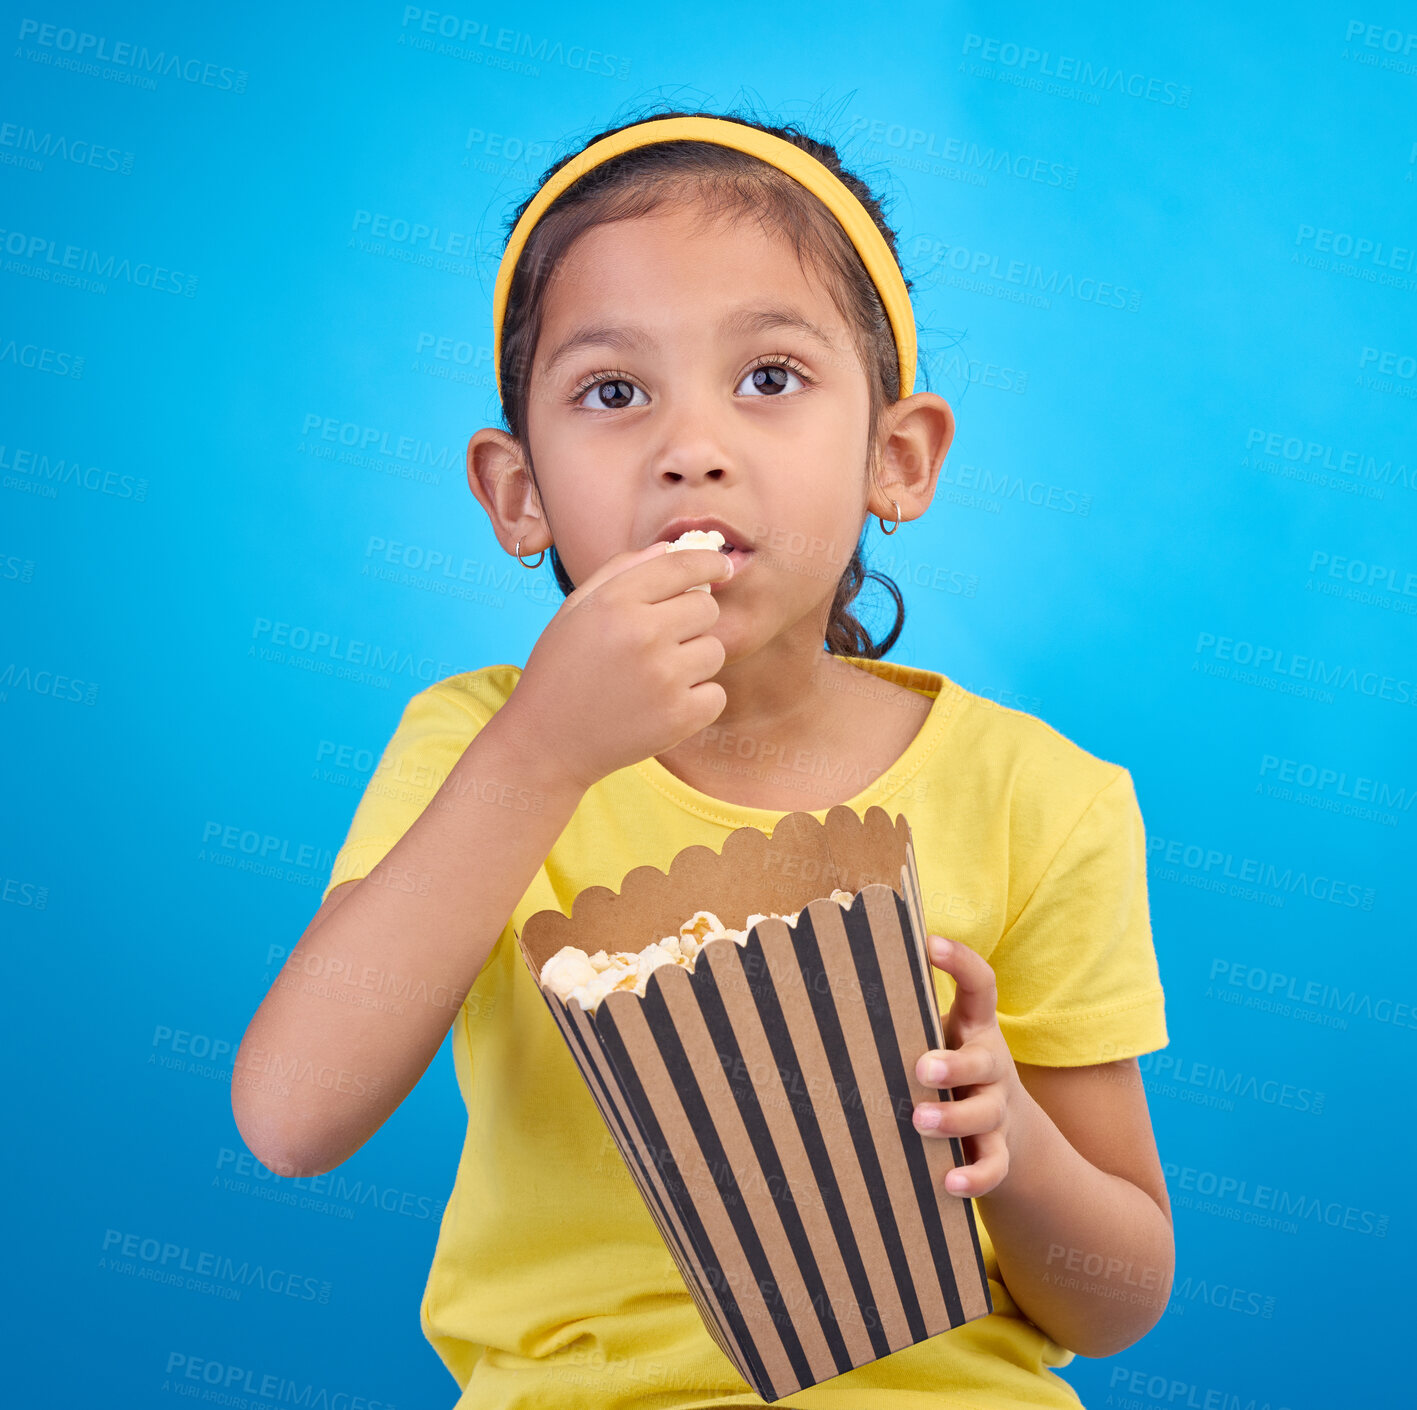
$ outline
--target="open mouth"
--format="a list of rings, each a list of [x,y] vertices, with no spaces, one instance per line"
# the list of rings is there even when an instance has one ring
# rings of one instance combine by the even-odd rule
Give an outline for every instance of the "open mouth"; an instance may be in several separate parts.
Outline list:
[[[698,524],[687,527],[670,544],[670,551],[691,547],[713,548],[733,560],[733,576],[737,575],[753,555],[753,548],[734,542],[722,526],[700,520]],[[681,520],[668,525],[660,531],[662,538],[667,539],[685,521]]]
[[[710,588],[711,592],[718,592],[737,580],[745,570],[753,556],[753,550],[736,545],[725,543],[718,551],[731,559],[733,568],[732,576],[727,579],[713,582]]]

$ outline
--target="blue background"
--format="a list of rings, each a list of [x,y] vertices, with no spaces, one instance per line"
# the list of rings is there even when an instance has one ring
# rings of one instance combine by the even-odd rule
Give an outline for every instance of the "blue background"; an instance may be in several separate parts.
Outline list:
[[[1173,1200],[1179,1259],[1171,1307],[1143,1342],[1064,1372],[1088,1404],[1393,1404],[1403,1275],[1414,1254],[1407,1088],[1417,1031],[1412,922],[1417,670],[1417,12],[1410,6],[1190,7],[1184,16],[1106,6],[897,4],[884,25],[854,4],[673,14],[538,4],[458,10],[475,28],[460,57],[399,3],[196,11],[189,6],[8,8],[0,125],[4,312],[0,317],[0,692],[10,797],[1,862],[15,1115],[16,1403],[163,1405],[194,1361],[404,1407],[452,1404],[456,1388],[421,1335],[416,1310],[459,1152],[464,1117],[446,1050],[385,1128],[331,1178],[278,1182],[247,1155],[229,1111],[229,1062],[252,1013],[312,914],[362,789],[408,698],[437,677],[526,655],[560,601],[547,565],[526,574],[498,546],[460,470],[470,432],[498,420],[490,363],[490,295],[508,213],[556,156],[660,100],[806,123],[884,196],[915,286],[923,375],[955,407],[959,429],[932,512],[870,550],[906,591],[909,624],[893,655],[1023,709],[1133,773],[1149,833],[1151,905],[1172,1043],[1142,1063]],[[290,1272],[292,1295],[245,1286],[238,1300],[154,1279],[183,1249]],[[394,652],[402,668],[348,677],[330,649],[275,648],[278,623]],[[469,252],[450,269],[421,242],[372,239],[378,216],[437,228]],[[280,841],[280,866],[256,872],[225,829]],[[167,57],[157,75],[112,58],[123,42]],[[1256,1186],[1284,1192],[1289,1213],[1256,1222]],[[64,273],[68,246],[101,267]]]

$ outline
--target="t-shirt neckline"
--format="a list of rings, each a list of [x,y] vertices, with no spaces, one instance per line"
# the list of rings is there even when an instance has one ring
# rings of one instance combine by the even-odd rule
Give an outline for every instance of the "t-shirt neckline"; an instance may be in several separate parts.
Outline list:
[[[871,805],[883,805],[906,787],[931,757],[964,694],[962,688],[939,672],[885,660],[840,656],[841,660],[870,674],[935,698],[919,731],[900,757],[862,791],[839,804],[862,814]],[[704,820],[734,829],[750,825],[768,831],[790,811],[803,811],[824,822],[830,808],[770,809],[729,802],[702,792],[683,781],[652,756],[632,766],[646,783],[684,810]]]

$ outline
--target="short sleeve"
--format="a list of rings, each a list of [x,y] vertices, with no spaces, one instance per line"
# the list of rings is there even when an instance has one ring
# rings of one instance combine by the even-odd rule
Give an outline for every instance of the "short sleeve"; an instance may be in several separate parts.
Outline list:
[[[1038,883],[990,958],[997,979],[999,1025],[1015,1059],[1032,1065],[1065,1067],[1097,1064],[1141,1055],[1167,1046],[1163,991],[1152,937],[1147,896],[1145,830],[1130,773],[1121,768],[1086,807],[1046,867]]]
[[[330,879],[322,895],[322,901],[342,882],[367,876],[420,816],[488,718],[470,695],[440,682],[414,696],[408,703],[356,809],[344,843],[334,859]]]

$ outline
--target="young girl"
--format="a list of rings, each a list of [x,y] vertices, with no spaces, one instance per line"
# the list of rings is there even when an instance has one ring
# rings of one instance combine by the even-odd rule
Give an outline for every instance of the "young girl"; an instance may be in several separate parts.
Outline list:
[[[1038,719],[973,695],[940,673],[884,662],[904,617],[878,646],[852,613],[870,515],[890,534],[926,513],[955,427],[945,400],[914,388],[915,336],[907,285],[879,205],[824,142],[736,118],[670,112],[611,130],[556,167],[518,213],[494,294],[496,363],[507,428],[478,430],[467,449],[469,483],[501,544],[531,568],[548,552],[565,599],[522,667],[494,664],[440,681],[412,698],[355,815],[320,908],[253,1020],[238,1055],[232,1105],[243,1137],[265,1165],[289,1176],[327,1172],[364,1146],[416,1083],[450,1030],[468,1130],[421,1307],[422,1329],[463,1389],[459,1407],[760,1406],[708,1333],[521,957],[516,937],[528,917],[645,865],[663,868],[686,845],[719,849],[729,831],[839,804],[905,813],[912,825],[947,1048],[920,1054],[919,1080],[957,1098],[916,1108],[915,1126],[930,1138],[962,1137],[968,1164],[948,1176],[939,1199],[974,1199],[993,1313],[779,1401],[799,1407],[1077,1406],[1077,1394],[1049,1368],[1126,1349],[1154,1326],[1168,1298],[1174,1261],[1169,1205],[1135,1058],[1168,1042],[1146,901],[1143,825],[1128,771],[1089,754]],[[727,550],[665,550],[687,528],[718,528]],[[367,1001],[342,1002],[303,976],[334,973]]]

